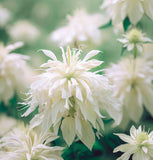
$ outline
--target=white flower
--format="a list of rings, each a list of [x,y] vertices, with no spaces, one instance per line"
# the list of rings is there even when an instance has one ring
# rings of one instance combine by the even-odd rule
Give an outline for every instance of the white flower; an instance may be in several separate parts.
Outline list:
[[[9,132],[13,127],[17,125],[17,121],[14,119],[5,115],[6,114],[0,114],[0,137],[4,136],[7,132]]]
[[[132,158],[132,160],[152,160],[153,158],[153,132],[149,133],[144,131],[140,125],[138,129],[136,129],[133,125],[130,130],[130,136],[123,134],[115,134],[118,136],[124,141],[128,143],[127,144],[123,144],[114,149],[114,152],[119,152],[117,151],[125,152],[122,156],[117,159],[118,160],[129,160],[131,155],[133,155]]]
[[[110,67],[106,69],[106,73],[107,77],[111,80],[114,87],[114,96],[118,98],[122,102],[123,106],[124,113],[123,118],[127,117],[126,123],[130,119],[137,123],[142,115],[143,111],[143,104],[152,116],[153,116],[153,87],[153,82],[152,84],[153,76],[153,66],[152,68],[153,63],[146,61],[143,57],[139,57],[135,59],[132,57],[122,59],[118,64],[112,64],[111,67]]]
[[[68,20],[68,24],[58,29],[52,33],[51,32],[50,39],[58,43],[63,46],[69,44],[76,43],[80,42],[91,41],[97,44],[101,41],[101,33],[99,29],[97,28],[103,23],[101,22],[105,19],[99,14],[93,14],[91,15],[85,12],[85,10],[78,10],[74,12],[73,16],[70,16],[70,14],[67,18]]]
[[[63,160],[61,157],[61,153],[60,153],[63,148],[61,147],[53,147],[48,145],[49,143],[57,138],[50,133],[42,133],[40,130],[39,132],[34,130],[29,129],[29,126],[25,127],[22,125],[15,128],[0,140],[0,148],[1,152],[0,159],[7,160]]]
[[[140,31],[137,29],[133,29],[131,30],[126,34],[122,36],[126,37],[123,39],[119,39],[117,40],[124,44],[123,47],[127,47],[127,50],[130,51],[136,48],[140,53],[143,52],[143,44],[146,43],[152,42],[153,41],[149,38],[144,35],[146,34],[144,34]]]
[[[22,46],[24,44],[21,42],[16,42],[18,43],[4,47],[3,44],[0,44],[0,102],[8,103],[8,102],[14,95],[16,91],[20,91],[19,92],[23,91],[24,88],[26,88],[28,83],[27,76],[30,77],[31,75],[32,74],[27,75],[27,69],[29,70],[28,66],[27,66],[25,61],[28,57],[23,55],[15,54],[16,53],[9,54],[11,51]]]
[[[42,65],[42,67],[47,67],[46,72],[40,75],[37,80],[31,86],[30,94],[28,103],[30,107],[23,116],[26,116],[35,110],[38,105],[39,107],[39,114],[35,116],[31,123],[33,127],[38,125],[42,123],[42,130],[48,130],[52,126],[57,133],[60,123],[61,125],[62,132],[65,140],[68,145],[71,145],[76,135],[87,147],[91,149],[95,141],[95,136],[92,127],[97,129],[99,132],[103,126],[103,122],[101,119],[102,116],[100,112],[101,109],[105,109],[115,121],[119,125],[122,116],[119,104],[116,101],[111,95],[112,91],[108,79],[101,75],[95,73],[89,72],[92,68],[99,66],[103,61],[94,60],[88,60],[99,53],[99,51],[95,50],[90,51],[81,62],[79,58],[80,52],[81,51],[75,50],[71,53],[70,49],[68,48],[66,53],[62,50],[63,63],[57,59],[55,54],[50,51],[46,50],[42,50],[44,54],[51,58],[48,62]],[[63,117],[65,119],[62,121]]]
[[[25,42],[28,43],[34,42],[39,36],[40,34],[39,30],[30,22],[26,20],[21,20],[17,22],[12,26],[11,27],[9,31],[9,33],[11,37],[14,41],[16,41],[20,40]]]
[[[104,2],[101,7],[102,9],[106,9],[110,16],[110,20],[111,18],[114,25],[115,24],[122,22],[126,17],[129,17],[131,23],[135,25],[140,21],[144,14],[145,14],[151,18],[153,21],[153,0],[104,0]]]
[[[8,10],[0,5],[0,27],[4,27],[8,22],[10,19],[11,15],[9,11],[10,10]]]

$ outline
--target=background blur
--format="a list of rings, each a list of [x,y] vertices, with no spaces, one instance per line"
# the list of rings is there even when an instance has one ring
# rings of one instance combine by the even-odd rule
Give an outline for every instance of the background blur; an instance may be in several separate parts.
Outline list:
[[[48,35],[53,31],[67,23],[66,17],[69,13],[71,15],[76,9],[81,8],[85,8],[88,13],[103,13],[100,9],[101,3],[102,5],[102,0],[0,0],[0,5],[9,10],[10,14],[10,19],[6,26],[0,26],[0,39],[5,45],[10,44],[15,42],[9,35],[9,30],[17,21],[22,20],[28,20],[38,29],[40,33],[38,38],[33,42],[27,43],[21,48],[14,52],[31,56],[28,62],[36,71],[42,63],[46,62],[47,58],[40,52],[36,52],[40,49],[47,49],[51,50],[55,53],[57,53],[57,57],[61,57],[61,51],[56,43],[48,41]],[[79,159],[96,160],[113,160],[121,154],[113,154],[112,151],[115,147],[122,143],[117,136],[113,135],[114,132],[123,132],[121,129],[117,128],[114,129],[109,126],[111,122],[106,120],[105,123],[105,130],[103,133],[103,137],[96,141],[92,153],[83,145],[79,142],[77,143],[73,143],[71,147],[66,149],[63,155],[65,160]],[[103,29],[101,29],[102,39],[101,45],[97,46],[90,46],[86,45],[84,49],[84,53],[92,49],[97,49],[103,51],[103,53],[99,54],[97,58],[104,61],[103,68],[107,67],[111,62],[117,62],[120,57],[122,46],[116,39],[121,37],[123,31],[121,26],[116,26],[114,27],[110,26]],[[18,102],[23,100],[15,96],[11,101],[10,106],[5,106],[4,104],[0,104],[0,113],[4,112],[9,116],[19,119],[21,114],[21,113],[17,111]],[[139,24],[139,26],[143,32],[147,34],[149,38],[153,39],[153,22],[145,16]],[[153,129],[152,125],[153,119],[149,116],[146,110],[140,123],[148,128]],[[60,145],[64,145],[62,139],[60,139],[55,142],[55,144]],[[129,129],[133,123],[129,127],[124,130],[124,133],[129,133]],[[23,120],[27,122],[32,116],[21,120]]]

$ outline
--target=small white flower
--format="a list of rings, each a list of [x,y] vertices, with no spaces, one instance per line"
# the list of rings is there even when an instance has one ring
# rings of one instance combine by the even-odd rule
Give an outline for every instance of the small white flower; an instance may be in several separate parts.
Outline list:
[[[61,124],[62,133],[65,140],[68,145],[71,145],[76,135],[87,147],[91,149],[95,141],[95,136],[92,127],[100,131],[101,128],[103,128],[103,122],[101,119],[102,116],[99,110],[103,109],[107,111],[117,124],[119,124],[122,116],[120,106],[116,101],[111,95],[112,91],[108,79],[103,76],[90,71],[91,69],[97,67],[104,62],[96,60],[88,60],[99,53],[99,51],[95,50],[90,51],[81,62],[80,58],[79,60],[80,51],[74,49],[72,53],[68,47],[66,54],[62,48],[63,54],[62,53],[63,61],[57,60],[55,54],[50,51],[46,50],[42,50],[44,54],[51,58],[48,62],[42,65],[42,67],[46,67],[45,73],[41,74],[35,82],[31,86],[29,98],[29,102],[27,102],[30,107],[23,116],[26,116],[35,110],[38,105],[39,107],[39,114],[35,116],[31,123],[32,127],[42,124],[42,130],[48,130],[52,126],[57,133],[60,125]]]
[[[136,129],[133,125],[130,130],[130,136],[123,134],[115,134],[118,136],[124,141],[128,143],[127,144],[123,144],[114,149],[114,152],[119,152],[117,151],[125,152],[122,156],[117,159],[118,160],[129,160],[130,156],[133,155],[132,158],[132,160],[152,160],[153,158],[153,132],[149,133],[144,131],[140,125],[138,129]]]
[[[153,87],[153,82],[152,84],[153,78],[153,64],[147,61],[142,57],[139,57],[135,59],[132,57],[128,57],[123,59],[117,64],[112,64],[111,67],[110,67],[106,69],[106,73],[107,77],[111,80],[114,87],[114,96],[118,98],[122,102],[123,106],[124,113],[123,118],[127,117],[126,123],[130,119],[137,123],[142,115],[143,111],[143,104],[152,116],[153,116]]]
[[[117,40],[124,44],[123,47],[127,47],[127,50],[130,51],[134,49],[136,46],[136,48],[140,53],[143,52],[143,44],[146,43],[152,42],[153,41],[149,38],[144,35],[146,34],[144,34],[140,31],[137,29],[133,29],[131,30],[126,34],[122,36],[126,37],[123,39],[119,39]]]
[[[110,20],[111,18],[114,25],[115,24],[122,22],[126,17],[129,17],[131,23],[135,25],[141,20],[144,14],[145,14],[151,18],[153,21],[153,0],[104,0],[104,2],[101,7],[102,9],[106,9],[110,16]]]
[[[16,53],[9,54],[9,53],[17,48],[21,47],[23,44],[22,42],[18,42],[12,45],[9,45],[5,47],[0,42],[0,102],[8,103],[11,98],[13,98],[14,95],[16,91],[20,91],[19,92],[23,91],[23,89],[27,87],[26,85],[31,82],[28,82],[27,78],[31,76],[31,74],[27,75],[27,70],[29,70],[28,66],[27,66],[25,61],[28,57],[23,55],[15,54]]]
[[[15,128],[0,140],[0,151],[1,149],[0,159],[7,160],[63,160],[61,157],[61,153],[60,153],[63,148],[61,147],[53,147],[48,145],[51,141],[55,140],[57,137],[52,135],[51,133],[43,133],[39,130],[36,131],[34,130],[29,129],[29,127],[24,127],[23,125],[19,125],[19,126]]]
[[[80,42],[91,41],[97,44],[101,41],[101,33],[99,29],[98,28],[102,23],[104,19],[100,14],[93,14],[91,15],[85,12],[85,10],[78,10],[74,12],[73,16],[70,16],[70,14],[67,18],[68,20],[68,24],[58,29],[52,33],[51,32],[50,39],[52,40],[59,43],[60,45],[64,46],[68,44],[76,43]]]
[[[40,34],[39,30],[30,22],[26,20],[21,20],[17,22],[12,26],[11,27],[9,31],[9,33],[11,37],[14,41],[20,41],[20,40],[25,42],[28,43],[34,42],[39,36]]]
[[[8,10],[0,5],[0,27],[3,27],[7,24],[11,17],[11,15],[9,11],[10,10]]]
[[[0,137],[4,136],[6,133],[10,131],[13,127],[17,125],[17,123],[16,119],[14,119],[5,115],[6,114],[0,114]]]

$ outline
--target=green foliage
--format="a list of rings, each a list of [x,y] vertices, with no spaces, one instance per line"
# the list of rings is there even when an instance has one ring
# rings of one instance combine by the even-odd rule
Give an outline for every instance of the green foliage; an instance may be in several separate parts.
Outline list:
[[[109,21],[109,22],[104,25],[103,24],[100,28],[99,26],[99,29],[106,29],[104,28],[112,27],[112,21]]]
[[[123,25],[124,31],[127,31],[129,26],[130,26],[131,23],[130,22],[129,18],[127,16],[123,22]]]

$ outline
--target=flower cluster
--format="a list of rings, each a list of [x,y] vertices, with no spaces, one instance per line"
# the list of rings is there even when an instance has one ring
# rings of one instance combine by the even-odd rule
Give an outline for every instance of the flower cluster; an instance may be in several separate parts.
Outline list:
[[[95,43],[99,43],[101,40],[101,33],[99,29],[97,28],[102,24],[103,18],[100,14],[96,14],[90,15],[85,12],[85,10],[79,10],[75,11],[73,16],[68,16],[68,24],[65,26],[59,29],[58,29],[52,33],[51,32],[50,39],[58,43],[63,46],[68,44],[81,42],[90,41],[94,42]],[[77,45],[76,43],[75,45]]]
[[[60,153],[63,148],[61,147],[54,147],[47,145],[52,141],[58,138],[50,133],[42,133],[42,132],[37,130],[37,131],[31,129],[27,126],[19,125],[19,126],[15,128],[0,140],[0,151],[1,149],[0,159],[7,160],[52,160],[63,160],[61,157],[61,153]]]
[[[70,48],[68,48],[66,54],[62,48],[62,52],[63,62],[57,60],[55,54],[50,51],[46,50],[42,50],[44,54],[51,58],[48,62],[42,65],[41,67],[46,67],[45,73],[38,76],[38,80],[35,81],[31,86],[29,94],[29,102],[27,102],[30,107],[23,116],[27,116],[28,115],[35,110],[38,105],[39,107],[39,114],[35,116],[32,122],[32,127],[42,123],[42,130],[48,130],[52,125],[56,133],[61,123],[62,134],[64,138],[68,145],[72,144],[76,134],[82,142],[89,148],[91,149],[95,141],[95,137],[91,126],[99,131],[103,126],[103,121],[100,119],[103,117],[100,111],[105,109],[115,121],[118,125],[122,117],[122,114],[120,106],[116,99],[111,96],[112,92],[111,87],[107,78],[101,75],[97,74],[93,72],[88,72],[93,68],[99,66],[103,62],[94,59],[88,60],[99,53],[99,51],[95,50],[90,51],[84,58],[82,61],[79,59],[80,51],[78,50],[74,50],[71,52]],[[65,119],[62,121],[63,117]]]
[[[5,47],[4,46],[1,42],[0,47],[0,102],[8,103],[10,99],[14,96],[16,90],[17,91],[21,92],[24,88],[26,88],[28,83],[30,83],[29,81],[31,76],[32,76],[29,71],[31,71],[30,70],[25,61],[26,59],[27,61],[28,57],[23,55],[15,54],[16,53],[9,54],[9,53],[17,48],[21,47],[23,44],[22,42],[18,42],[12,45],[9,45]],[[24,76],[21,76],[22,75]]]
[[[153,79],[153,65],[142,57],[138,57],[134,60],[132,56],[130,57],[124,58],[117,64],[112,64],[110,68],[106,69],[106,72],[107,76],[111,81],[114,87],[114,96],[116,96],[122,102],[125,114],[124,113],[124,118],[128,116],[129,118],[137,123],[142,115],[143,111],[143,104],[152,116],[153,114],[153,99],[151,98],[153,95],[153,89],[152,91],[153,85],[152,83]]]
[[[58,21],[57,17],[62,16],[67,9],[73,10],[76,2],[63,2],[60,12],[54,6],[50,6],[48,1],[17,3],[14,1],[2,2],[4,7],[0,5],[0,39],[5,43],[10,43],[10,41],[20,41],[11,45],[5,46],[0,42],[0,160],[54,160],[73,159],[82,159],[82,152],[86,155],[86,151],[80,147],[80,143],[91,152],[93,145],[95,151],[100,146],[103,151],[101,159],[109,159],[109,155],[105,158],[107,152],[103,145],[107,144],[107,148],[112,148],[116,143],[116,139],[112,137],[113,132],[112,127],[116,130],[121,129],[125,131],[130,127],[130,136],[123,134],[114,134],[127,143],[121,144],[111,152],[124,152],[117,160],[153,160],[153,132],[147,132],[142,127],[141,121],[147,126],[152,124],[153,110],[153,41],[147,37],[144,31],[148,34],[151,28],[149,20],[146,16],[153,20],[153,0],[103,0],[101,13],[88,14],[85,9],[76,9],[72,15],[67,15],[67,23],[60,28],[57,28],[47,36],[48,32],[47,26],[51,26],[52,30]],[[112,47],[115,43],[109,42],[123,33],[123,38],[116,39],[122,43],[121,58],[118,63],[112,63],[107,69],[102,69],[102,63],[99,50],[93,50],[89,51],[94,45],[115,51],[118,51],[118,46]],[[52,51],[43,49],[38,51],[44,52],[42,55],[31,55],[31,62],[33,66],[42,64],[39,69],[40,73],[38,76],[25,62],[30,57],[12,52],[22,46],[24,41],[26,43],[23,52],[30,51],[33,44],[36,47],[44,45],[48,48],[54,48],[55,42],[61,46],[68,46],[66,51],[61,47],[62,54],[53,53]],[[21,101],[20,115],[24,122],[18,121],[18,115],[16,105],[23,95],[26,90],[25,101]],[[100,139],[102,134],[108,134],[103,143],[97,143],[96,138]],[[67,147],[65,152],[63,147],[54,146],[57,144]],[[42,61],[44,55],[48,58],[47,62]],[[134,123],[139,128],[137,129],[133,126],[128,126]],[[29,7],[28,13],[22,9]],[[59,135],[63,138],[56,141]],[[107,65],[109,55],[105,59]],[[76,3],[85,3],[80,0]],[[20,12],[22,14],[15,20]],[[59,5],[56,1],[53,5]],[[143,25],[147,22],[147,28]],[[71,50],[68,44],[74,48]],[[117,55],[113,55],[114,61]],[[21,8],[17,5],[23,4]],[[71,145],[76,142],[78,145]],[[95,4],[98,2],[93,2],[90,4]],[[37,25],[42,30],[38,30]],[[6,111],[6,115],[1,113]],[[35,26],[33,23],[39,23]],[[48,37],[49,43],[46,43]],[[86,49],[81,46],[87,46]],[[152,33],[148,36],[152,37]],[[112,36],[110,40],[108,38]]]

